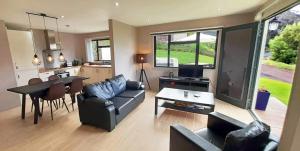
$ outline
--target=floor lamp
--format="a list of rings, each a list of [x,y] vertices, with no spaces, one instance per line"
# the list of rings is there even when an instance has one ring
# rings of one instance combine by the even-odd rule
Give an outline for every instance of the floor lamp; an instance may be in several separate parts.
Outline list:
[[[136,54],[136,62],[142,65],[141,71],[140,72],[140,76],[139,78],[140,82],[144,82],[144,75],[146,80],[146,81],[148,85],[149,89],[151,89],[147,76],[146,72],[145,72],[143,64],[148,62],[148,58],[147,60],[148,54]]]

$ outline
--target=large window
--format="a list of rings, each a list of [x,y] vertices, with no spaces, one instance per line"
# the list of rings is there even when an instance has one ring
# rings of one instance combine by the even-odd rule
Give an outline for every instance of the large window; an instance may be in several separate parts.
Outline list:
[[[93,54],[94,58],[93,56],[95,62],[100,61],[110,61],[111,59],[110,41],[109,39],[108,39],[99,39],[95,40],[92,40],[92,44]]]
[[[156,67],[178,67],[179,64],[192,65],[202,65],[206,68],[215,68],[215,64],[218,34],[218,30],[207,30],[205,31],[201,31],[185,32],[166,34],[159,34],[154,36],[154,50],[155,58],[154,62]]]

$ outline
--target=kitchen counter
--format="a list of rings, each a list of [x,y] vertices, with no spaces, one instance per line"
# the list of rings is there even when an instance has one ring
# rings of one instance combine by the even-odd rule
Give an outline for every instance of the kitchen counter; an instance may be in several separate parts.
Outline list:
[[[109,65],[83,65],[83,67],[87,67],[98,68],[110,68],[113,66]]]
[[[73,66],[69,67],[64,67],[52,69],[41,68],[39,69],[39,73],[49,72],[54,71],[64,70],[76,68],[80,68],[82,66]]]

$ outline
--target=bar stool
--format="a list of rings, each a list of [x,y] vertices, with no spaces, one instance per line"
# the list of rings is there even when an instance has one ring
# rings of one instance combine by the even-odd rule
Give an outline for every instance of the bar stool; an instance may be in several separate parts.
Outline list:
[[[71,85],[70,83],[70,87],[67,89],[66,93],[70,95],[72,102],[72,108],[74,112],[74,107],[73,105],[76,101],[76,93],[81,93],[81,92],[83,88],[83,80],[79,78],[75,78],[77,79],[73,79]]]
[[[62,99],[63,103],[65,106],[68,112],[69,112],[69,110],[65,102],[65,86],[63,82],[56,82],[58,83],[53,83],[50,87],[48,91],[46,96],[42,97],[44,98],[42,99],[50,102],[51,116],[51,117],[53,121],[53,117],[52,102],[53,104],[55,100]],[[42,107],[42,112],[43,110],[43,105]]]
[[[39,84],[43,82],[40,78],[33,78],[28,81],[28,85],[34,85]],[[30,95],[31,101],[32,99],[31,112],[32,112],[34,104],[33,102],[34,100],[34,96],[32,95]]]

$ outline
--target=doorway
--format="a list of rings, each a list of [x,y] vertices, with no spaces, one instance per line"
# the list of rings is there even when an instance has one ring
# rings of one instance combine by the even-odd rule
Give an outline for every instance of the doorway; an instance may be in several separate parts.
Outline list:
[[[298,50],[300,47],[300,39],[298,35],[300,32],[300,4],[292,7],[285,11],[273,16],[265,21],[264,34],[261,49],[259,65],[257,75],[255,90],[252,105],[252,109],[261,120],[271,126],[272,133],[278,136],[281,136],[283,126],[292,86],[295,67],[296,67],[295,63],[298,56]]]

